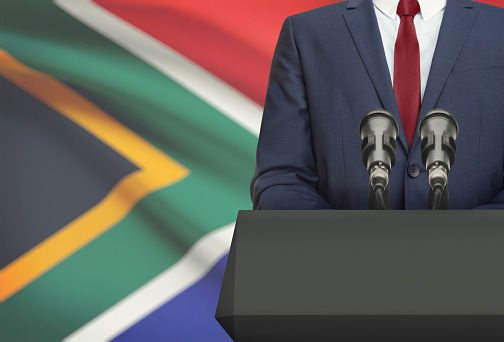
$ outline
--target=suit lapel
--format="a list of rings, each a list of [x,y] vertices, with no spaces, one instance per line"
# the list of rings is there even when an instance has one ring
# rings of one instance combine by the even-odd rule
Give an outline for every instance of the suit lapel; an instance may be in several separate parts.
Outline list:
[[[391,111],[401,127],[402,125],[392,85],[389,71],[385,55],[382,41],[372,1],[368,0],[348,0],[347,10],[344,14],[345,21],[353,39],[360,56],[384,108]],[[408,147],[404,133],[400,128],[398,138],[407,152]]]
[[[434,108],[456,60],[465,42],[474,21],[476,14],[472,7],[471,1],[467,0],[448,0],[439,34],[439,36],[429,75],[427,84],[422,103],[412,148],[412,151],[420,141],[418,133],[418,123],[426,113]]]

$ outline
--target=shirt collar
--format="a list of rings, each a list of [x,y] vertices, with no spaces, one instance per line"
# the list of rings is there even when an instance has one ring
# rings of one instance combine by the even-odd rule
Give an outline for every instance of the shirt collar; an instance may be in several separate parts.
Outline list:
[[[418,0],[420,6],[421,12],[422,17],[425,22],[429,20],[438,13],[446,7],[446,0]],[[396,15],[399,0],[373,0],[373,3],[380,11],[393,20],[396,20],[397,14]]]

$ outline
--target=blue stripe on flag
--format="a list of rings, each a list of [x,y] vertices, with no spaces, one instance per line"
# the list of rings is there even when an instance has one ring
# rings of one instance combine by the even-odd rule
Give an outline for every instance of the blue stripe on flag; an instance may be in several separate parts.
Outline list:
[[[214,317],[227,259],[227,254],[213,267],[209,273],[198,282],[136,324],[114,339],[113,342],[130,342],[135,341],[164,342],[168,341],[187,342],[203,341],[208,342],[233,342],[217,322]]]

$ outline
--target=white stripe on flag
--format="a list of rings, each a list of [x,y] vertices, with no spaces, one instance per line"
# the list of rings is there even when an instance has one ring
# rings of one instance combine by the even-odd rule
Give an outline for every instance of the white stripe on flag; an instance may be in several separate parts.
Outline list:
[[[184,87],[254,135],[258,136],[261,122],[262,107],[225,82],[164,44],[122,19],[116,16],[90,0],[54,0],[54,3],[74,17],[146,62]]]
[[[229,251],[235,223],[232,223],[209,233],[196,242],[186,254],[175,264],[107,310],[65,338],[62,342],[106,342],[110,341],[163,305],[203,278],[222,257]]]

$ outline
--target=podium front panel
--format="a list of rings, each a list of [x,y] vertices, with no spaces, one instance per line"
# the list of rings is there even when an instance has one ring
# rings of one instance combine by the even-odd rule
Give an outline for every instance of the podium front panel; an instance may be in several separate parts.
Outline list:
[[[500,211],[240,211],[238,218],[216,317],[236,341],[276,341],[283,339],[291,341],[334,341],[341,337],[345,341],[504,341],[504,212]]]

